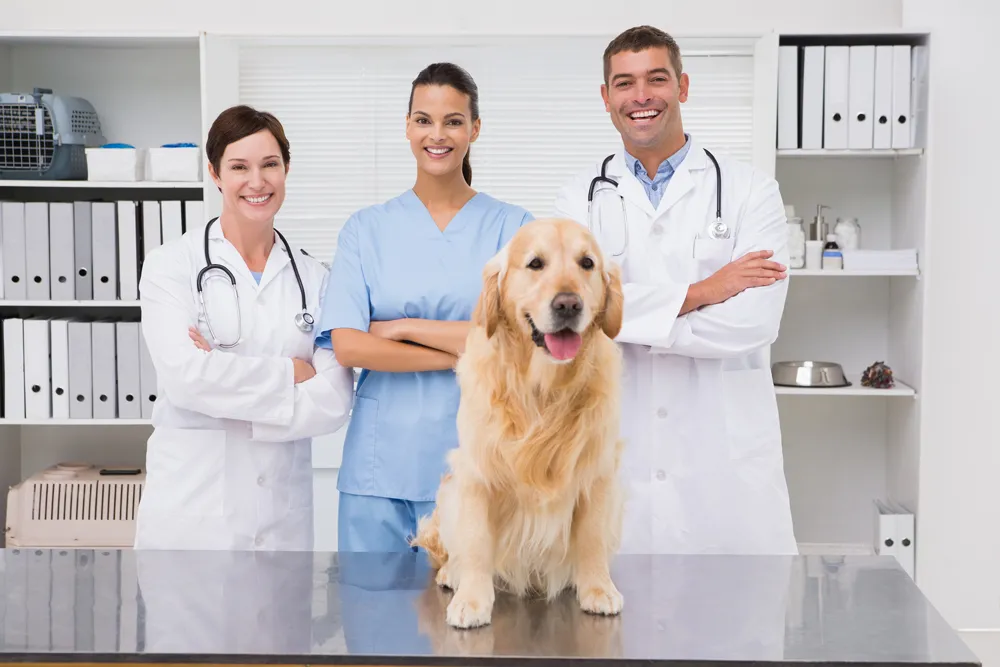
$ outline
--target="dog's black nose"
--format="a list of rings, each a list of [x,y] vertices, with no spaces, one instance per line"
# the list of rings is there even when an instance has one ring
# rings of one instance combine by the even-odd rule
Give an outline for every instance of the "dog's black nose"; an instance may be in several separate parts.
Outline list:
[[[554,316],[564,319],[568,319],[579,316],[583,306],[582,299],[577,295],[572,293],[564,292],[556,295],[552,301],[551,305]]]

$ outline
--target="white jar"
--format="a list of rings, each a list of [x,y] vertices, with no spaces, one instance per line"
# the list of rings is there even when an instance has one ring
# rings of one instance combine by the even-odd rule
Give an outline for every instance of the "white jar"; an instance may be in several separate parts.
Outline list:
[[[800,269],[804,267],[806,262],[806,236],[802,219],[797,217],[788,218],[788,236],[789,268],[794,269]]]
[[[860,246],[861,230],[856,218],[838,218],[836,225],[834,227],[833,232],[836,237],[836,241],[841,250],[857,250]]]

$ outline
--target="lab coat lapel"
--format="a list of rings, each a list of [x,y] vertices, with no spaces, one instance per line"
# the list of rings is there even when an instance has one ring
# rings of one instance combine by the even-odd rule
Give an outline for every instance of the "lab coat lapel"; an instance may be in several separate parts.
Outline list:
[[[623,151],[619,151],[609,168],[609,174],[618,181],[618,192],[626,201],[636,207],[640,208],[647,218],[651,218],[655,215],[655,211],[642,185],[629,169]]]
[[[671,178],[660,202],[655,214],[659,216],[663,215],[683,197],[694,188],[694,176],[691,171],[703,169],[706,158],[703,150],[692,141],[687,154]]]
[[[289,262],[288,254],[283,244],[275,233],[275,243],[271,250],[257,290],[262,291],[270,282],[278,277],[283,269]]]

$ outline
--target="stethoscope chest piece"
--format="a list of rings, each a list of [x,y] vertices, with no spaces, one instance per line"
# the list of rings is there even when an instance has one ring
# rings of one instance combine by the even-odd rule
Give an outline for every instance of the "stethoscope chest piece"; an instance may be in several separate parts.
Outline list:
[[[306,311],[301,311],[295,315],[295,323],[298,329],[304,333],[308,333],[313,331],[315,321],[312,315]]]
[[[716,219],[709,227],[709,236],[713,239],[725,239],[729,237],[729,229],[727,224],[720,219]]]

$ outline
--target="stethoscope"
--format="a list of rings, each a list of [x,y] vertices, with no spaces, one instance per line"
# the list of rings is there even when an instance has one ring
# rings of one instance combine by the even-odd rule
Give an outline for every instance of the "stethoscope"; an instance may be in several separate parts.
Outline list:
[[[612,154],[606,157],[602,163],[600,174],[592,179],[588,193],[588,226],[594,234],[593,206],[595,190],[600,183],[607,183],[613,186],[620,200],[624,233],[624,245],[618,253],[612,252],[613,257],[623,255],[628,246],[628,232],[627,215],[624,197],[617,193],[618,181],[608,176],[606,172],[608,165],[616,154]],[[714,164],[717,179],[716,198],[716,218],[708,225],[708,233],[710,238],[717,239],[729,238],[730,232],[728,225],[722,220],[721,209],[721,171],[717,160],[709,150],[703,149]],[[599,192],[607,189],[603,187]]]
[[[200,306],[207,325],[215,344],[219,347],[228,349],[238,346],[242,339],[242,323],[235,277],[228,268],[220,264],[215,264],[211,262],[209,247],[211,225],[219,219],[215,217],[207,223],[204,234],[204,251],[206,266],[199,271],[196,282]],[[223,271],[229,279],[236,303],[238,328],[236,341],[232,343],[224,343],[220,341],[213,328],[205,304],[202,283],[206,273],[213,269],[217,269]],[[295,315],[294,320],[296,327],[305,334],[313,331],[314,317],[308,312],[305,289],[290,247],[286,239],[276,228],[275,232],[281,241],[288,256],[300,291],[302,309]]]

